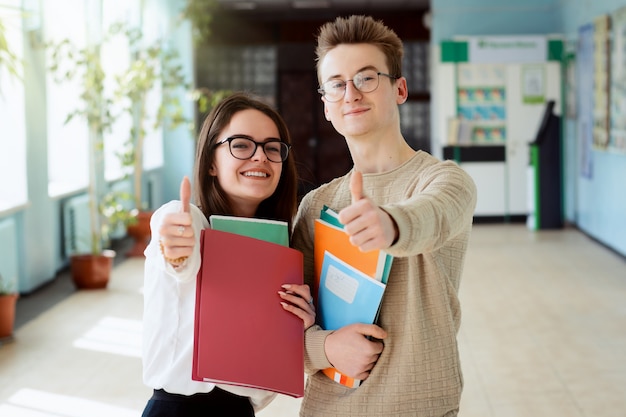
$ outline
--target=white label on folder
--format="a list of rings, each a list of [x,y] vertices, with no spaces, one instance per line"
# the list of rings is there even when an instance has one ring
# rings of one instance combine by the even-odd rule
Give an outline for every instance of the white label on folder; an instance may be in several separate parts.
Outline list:
[[[330,265],[327,272],[325,284],[330,291],[351,305],[354,300],[359,284],[357,280],[344,273],[332,265]]]

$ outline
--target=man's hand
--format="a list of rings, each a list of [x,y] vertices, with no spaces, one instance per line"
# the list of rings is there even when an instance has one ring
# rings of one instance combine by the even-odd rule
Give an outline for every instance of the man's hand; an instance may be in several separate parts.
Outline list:
[[[398,234],[397,226],[389,214],[377,206],[368,198],[364,196],[362,174],[355,170],[351,176],[350,183],[350,187],[352,198],[352,204],[339,212],[339,220],[344,225],[344,229],[350,237],[350,242],[364,252],[379,249],[385,249],[392,245]]]
[[[377,362],[379,356],[383,350],[384,346],[381,340],[387,337],[387,332],[375,324],[368,324],[356,323],[341,328],[328,335],[325,341],[325,353],[330,363],[338,370],[342,373],[353,378],[363,380],[367,379],[371,370]],[[370,336],[372,340],[368,339]]]

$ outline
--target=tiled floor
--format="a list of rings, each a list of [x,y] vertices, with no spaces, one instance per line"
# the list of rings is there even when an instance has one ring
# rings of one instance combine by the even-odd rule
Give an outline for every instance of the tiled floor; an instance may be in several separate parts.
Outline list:
[[[522,225],[475,225],[461,289],[463,320],[459,338],[465,381],[460,417],[624,417],[626,413],[626,260],[574,230],[530,232]],[[29,318],[20,322],[13,341],[0,346],[0,417],[138,417],[151,392],[141,382],[140,339],[142,307],[142,260],[132,258],[119,262],[107,290],[73,292],[48,305],[44,314],[34,315],[22,310]],[[262,417],[297,416],[300,400],[280,397],[258,415]],[[26,303],[34,297],[45,299],[40,293],[19,302]]]

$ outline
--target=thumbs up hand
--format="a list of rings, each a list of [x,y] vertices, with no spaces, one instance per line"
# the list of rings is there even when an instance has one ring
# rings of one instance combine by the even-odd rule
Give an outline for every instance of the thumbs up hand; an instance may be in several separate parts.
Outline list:
[[[353,204],[364,198],[363,191],[363,184],[362,173],[355,169],[352,174],[350,180],[350,189],[352,205]]]
[[[191,188],[190,181],[186,175],[181,182],[180,190],[181,212],[184,213],[190,213],[190,204]]]
[[[164,216],[159,232],[161,239],[161,248],[166,261],[175,266],[182,264],[188,256],[192,254],[195,243],[195,234],[192,225],[192,218],[190,212],[190,207],[191,187],[189,179],[185,176],[181,182],[180,193],[180,201],[181,203],[179,212],[169,213]]]
[[[350,179],[351,205],[345,208],[338,213],[340,222],[344,225],[344,229],[350,237],[350,241],[353,245],[358,246],[361,251],[367,251],[379,249],[386,249],[395,241],[398,234],[397,226],[389,214],[380,208],[364,195],[362,173],[355,169],[352,174]]]

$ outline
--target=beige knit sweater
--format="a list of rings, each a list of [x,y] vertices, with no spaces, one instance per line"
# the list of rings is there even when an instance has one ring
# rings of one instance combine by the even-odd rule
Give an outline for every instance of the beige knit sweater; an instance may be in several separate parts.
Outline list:
[[[329,332],[313,325],[305,334],[305,367],[309,375],[300,415],[325,417],[340,416],[362,417],[367,416],[445,417],[457,415],[463,383],[456,338],[460,323],[460,307],[457,295],[476,202],[476,188],[471,178],[452,161],[443,162],[424,152],[417,152],[410,160],[389,173],[363,175],[364,193],[393,217],[399,228],[399,241],[386,251],[395,257],[383,301],[378,324],[388,332],[384,349],[369,377],[356,389],[347,388],[331,380],[319,371],[330,366],[323,349],[324,341]],[[305,280],[310,286],[313,282],[313,245],[314,219],[318,218],[323,204],[339,211],[350,203],[349,174],[314,190],[304,197],[294,224],[293,245],[304,252]]]

